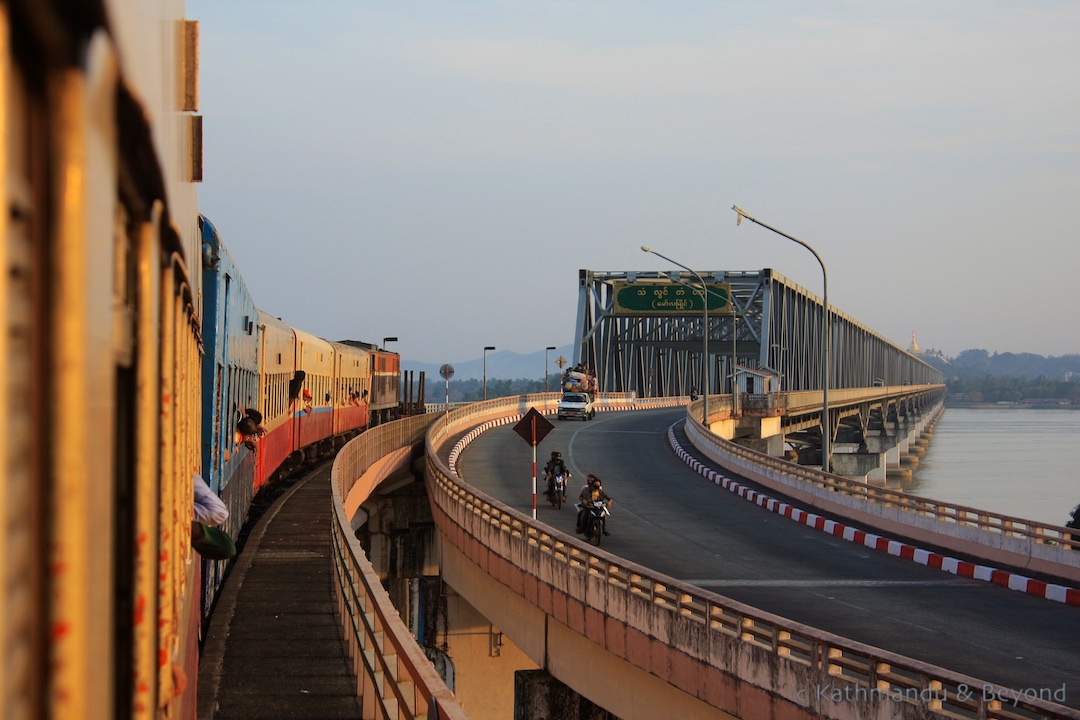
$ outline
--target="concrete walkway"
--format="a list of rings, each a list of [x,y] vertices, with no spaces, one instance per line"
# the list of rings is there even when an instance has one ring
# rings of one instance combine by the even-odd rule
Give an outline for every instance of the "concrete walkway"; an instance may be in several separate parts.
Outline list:
[[[330,462],[325,462],[293,485],[258,519],[224,584],[219,600],[212,613],[200,663],[198,686],[198,720],[278,720],[290,718],[331,720],[362,717],[354,679],[335,615],[331,574],[330,524],[331,520]]]

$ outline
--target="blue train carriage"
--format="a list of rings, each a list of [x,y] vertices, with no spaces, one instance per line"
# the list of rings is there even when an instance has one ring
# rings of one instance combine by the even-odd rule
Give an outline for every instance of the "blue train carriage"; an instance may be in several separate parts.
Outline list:
[[[202,476],[212,490],[222,498],[229,510],[229,519],[220,527],[235,539],[247,516],[255,490],[255,461],[262,418],[259,408],[258,367],[259,326],[257,309],[238,268],[212,222],[200,215],[203,290],[202,325],[204,352],[202,360],[203,393],[202,404]],[[208,613],[226,567],[226,562],[204,560],[202,613]]]

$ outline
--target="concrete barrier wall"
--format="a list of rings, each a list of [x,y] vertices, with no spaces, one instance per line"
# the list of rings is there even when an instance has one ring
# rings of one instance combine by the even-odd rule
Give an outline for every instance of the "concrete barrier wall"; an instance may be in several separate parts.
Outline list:
[[[1080,553],[1071,549],[1080,545],[1068,529],[912,495],[828,474],[765,455],[724,440],[708,432],[688,414],[686,430],[696,448],[724,469],[741,475],[807,506],[848,519],[853,523],[928,545],[937,546],[994,563],[1080,582]]]
[[[377,485],[376,477],[384,474],[387,464],[381,460],[388,456],[401,456],[422,440],[435,417],[420,416],[378,426],[353,439],[339,453],[332,468],[333,509],[334,584],[338,615],[357,679],[357,692],[366,718],[400,718],[404,720],[435,717],[451,720],[468,720],[468,716],[442,680],[399,616],[354,534],[344,503],[354,486],[366,487],[368,492]],[[363,478],[368,468],[374,468],[372,477]]]

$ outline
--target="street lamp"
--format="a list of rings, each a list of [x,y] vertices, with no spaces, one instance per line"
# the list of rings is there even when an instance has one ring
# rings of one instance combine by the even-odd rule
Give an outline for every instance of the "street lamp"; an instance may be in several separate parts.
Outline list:
[[[486,390],[486,355],[488,351],[492,351],[496,349],[494,346],[484,346],[483,363],[483,399],[486,400],[487,399]]]
[[[554,346],[549,346],[545,348],[545,376],[544,381],[545,393],[549,391],[549,375],[548,352],[557,348]]]
[[[389,342],[397,342],[399,338],[395,337],[384,337],[382,344],[382,349],[386,351],[386,344]]]
[[[701,284],[703,304],[703,347],[702,370],[703,381],[702,386],[703,392],[702,423],[708,431],[708,428],[709,363],[708,336],[709,332],[708,321],[708,289],[702,277],[694,270],[646,246],[641,246],[642,251],[656,255],[692,273]]]
[[[790,240],[802,246],[811,252],[820,265],[823,275],[824,330],[821,344],[823,405],[821,426],[822,432],[822,471],[830,472],[831,464],[828,393],[830,374],[831,323],[827,289],[827,273],[826,266],[817,252],[807,243],[768,225],[750,216],[735,204],[731,208],[737,213],[737,225],[741,224],[741,220],[744,218]]]
[[[732,341],[732,403],[733,413],[737,418],[739,415],[739,394],[737,382],[737,346],[738,314],[737,309],[733,306],[732,323],[733,328]]]

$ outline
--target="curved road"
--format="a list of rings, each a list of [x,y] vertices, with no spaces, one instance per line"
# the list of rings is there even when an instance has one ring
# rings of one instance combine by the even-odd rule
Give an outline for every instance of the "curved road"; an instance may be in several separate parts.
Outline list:
[[[587,472],[598,475],[615,501],[602,548],[623,558],[700,587],[808,625],[1014,689],[1057,694],[1065,687],[1065,705],[1080,707],[1080,609],[975,580],[961,578],[835,538],[758,507],[698,475],[675,456],[665,434],[674,423],[684,448],[693,450],[680,429],[686,410],[680,409],[601,414],[589,422],[560,422],[537,448],[538,472],[553,449],[561,451],[573,475],[567,493],[575,498]],[[462,477],[473,486],[528,515],[532,510],[531,449],[508,425],[485,432],[464,450],[457,466]],[[574,505],[556,510],[539,495],[537,519],[573,536],[575,515]]]

